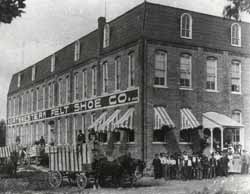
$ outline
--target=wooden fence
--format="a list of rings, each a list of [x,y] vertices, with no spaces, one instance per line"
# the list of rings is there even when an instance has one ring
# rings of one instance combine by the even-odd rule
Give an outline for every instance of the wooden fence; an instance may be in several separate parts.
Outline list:
[[[86,170],[85,168],[91,164],[91,152],[92,151],[88,150],[87,144],[84,144],[80,146],[73,145],[57,146],[52,146],[46,147],[46,151],[49,155],[49,167],[50,171],[71,172],[82,172]]]
[[[0,158],[6,158],[10,157],[11,152],[16,151],[18,151],[18,147],[15,145],[11,145],[13,146],[8,146],[0,147]]]

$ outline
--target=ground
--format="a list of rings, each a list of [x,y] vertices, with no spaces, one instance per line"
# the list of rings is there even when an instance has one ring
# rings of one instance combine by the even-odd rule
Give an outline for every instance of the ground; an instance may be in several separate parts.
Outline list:
[[[75,186],[69,185],[67,181],[64,182],[63,186],[57,189],[50,189],[46,181],[47,177],[47,172],[42,172],[31,168],[29,169],[25,169],[25,171],[20,171],[17,178],[5,178],[3,177],[0,181],[0,193],[15,193],[34,194],[32,193],[41,194],[67,193],[98,194],[192,194],[236,194],[250,194],[250,175],[231,175],[227,178],[223,177],[219,177],[215,179],[203,180],[179,181],[173,180],[169,181],[161,180],[155,180],[151,177],[145,177],[138,181],[134,187],[130,188],[103,188],[96,190],[91,188],[81,191]]]

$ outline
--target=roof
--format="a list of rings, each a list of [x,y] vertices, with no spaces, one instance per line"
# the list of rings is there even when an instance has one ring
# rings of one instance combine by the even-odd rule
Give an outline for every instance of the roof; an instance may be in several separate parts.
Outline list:
[[[88,61],[97,59],[101,54],[105,54],[137,40],[142,37],[152,40],[158,40],[181,45],[190,45],[196,47],[213,48],[211,49],[225,50],[237,53],[249,53],[250,47],[250,36],[248,36],[248,32],[250,32],[250,27],[249,23],[243,22],[239,22],[242,27],[242,48],[230,46],[230,26],[235,21],[192,11],[166,6],[152,3],[144,2],[109,22],[111,31],[110,47],[105,48],[100,54],[98,48],[100,31],[97,29],[79,39],[81,43],[81,47],[80,60],[76,62],[73,60],[74,54],[74,42],[55,52],[56,58],[56,67],[54,72],[50,72],[50,56],[49,56],[34,64],[36,67],[36,77],[35,81],[31,82],[31,66],[13,75],[9,87],[8,95],[10,95],[24,89],[31,87],[48,78],[63,72],[80,64],[85,65]],[[180,20],[180,15],[183,13],[190,13],[193,18],[193,36],[192,40],[184,39],[180,38],[179,34]],[[22,74],[21,83],[21,87],[17,88],[17,78],[19,73]]]
[[[238,122],[223,114],[218,113],[214,112],[208,112],[203,114],[203,127],[206,128],[219,128],[223,127],[234,128],[241,128],[244,126],[240,123],[238,123]]]

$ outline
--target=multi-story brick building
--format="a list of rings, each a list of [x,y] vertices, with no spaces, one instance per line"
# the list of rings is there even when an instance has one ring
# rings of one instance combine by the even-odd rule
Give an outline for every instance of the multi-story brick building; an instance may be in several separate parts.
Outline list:
[[[156,4],[144,3],[109,22],[102,17],[98,19],[98,29],[92,32],[37,63],[13,75],[8,92],[8,121],[7,140],[8,144],[14,143],[16,136],[21,136],[21,144],[31,144],[43,135],[48,143],[53,140],[57,144],[74,144],[79,130],[87,134],[90,127],[99,131],[101,140],[105,143],[110,137],[110,131],[116,131],[114,136],[116,140],[115,147],[119,152],[119,141],[126,141],[130,152],[145,159],[151,158],[154,152],[165,152],[168,146],[164,136],[164,125],[174,128],[180,147],[188,147],[190,139],[189,133],[200,125],[213,131],[211,137],[223,147],[226,143],[239,144],[250,150],[250,85],[250,35],[250,25],[246,23]],[[127,137],[124,133],[118,128],[125,128],[129,129]]]

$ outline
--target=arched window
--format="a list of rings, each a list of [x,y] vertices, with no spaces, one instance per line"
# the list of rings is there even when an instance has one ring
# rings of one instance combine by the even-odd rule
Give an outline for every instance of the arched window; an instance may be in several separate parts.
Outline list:
[[[164,51],[156,51],[155,56],[154,73],[154,86],[167,86],[167,53]]]
[[[190,14],[185,13],[181,15],[180,33],[181,38],[193,39],[192,38],[192,18]]]
[[[105,24],[104,26],[103,33],[103,48],[105,48],[109,46],[110,42],[110,28],[109,24]]]
[[[241,26],[237,23],[233,23],[231,26],[231,45],[234,46],[241,46]]]
[[[182,54],[180,58],[180,87],[183,88],[191,88],[192,86],[192,56],[189,54]]]

